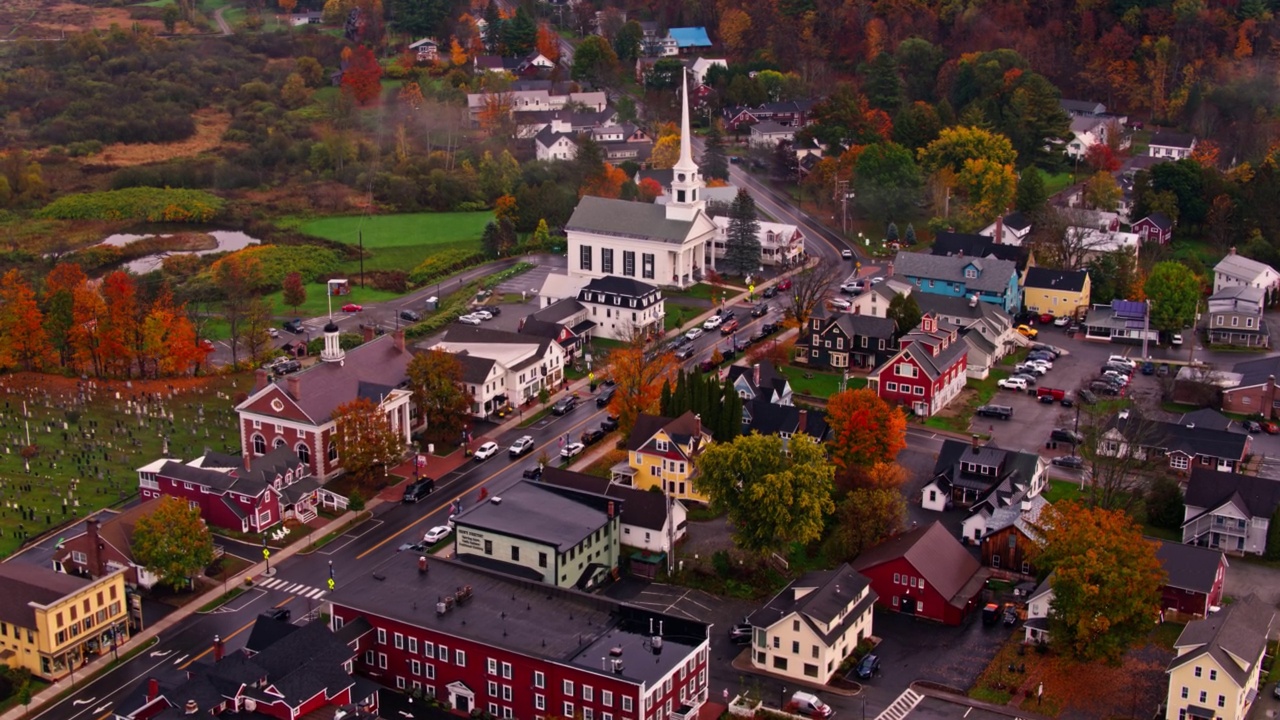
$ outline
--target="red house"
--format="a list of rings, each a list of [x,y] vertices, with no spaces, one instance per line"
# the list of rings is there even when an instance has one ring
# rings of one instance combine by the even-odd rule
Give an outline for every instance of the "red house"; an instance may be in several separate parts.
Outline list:
[[[989,571],[983,571],[978,561],[937,521],[930,525],[902,534],[864,552],[852,565],[855,570],[870,579],[872,589],[878,594],[878,603],[893,610],[938,621],[950,625],[959,625],[975,607]]]
[[[309,468],[291,449],[282,446],[261,457],[242,459],[212,451],[186,464],[165,458],[138,469],[141,498],[146,500],[167,495],[176,497],[199,509],[207,525],[243,532],[260,533],[292,517],[303,523],[313,519],[321,491]]]
[[[362,629],[354,627],[345,632],[333,633],[320,621],[300,626],[259,615],[251,634],[266,644],[257,652],[225,652],[221,639],[214,637],[213,664],[190,664],[185,673],[164,662],[159,667],[160,673],[173,673],[170,677],[154,676],[116,704],[115,720],[200,720],[225,714],[231,717],[253,717],[295,720],[312,713],[335,720],[376,717],[379,687],[374,683],[352,675],[351,669],[355,654],[350,645]]]
[[[330,596],[333,627],[338,634],[354,623],[373,628],[356,639],[356,670],[398,689],[419,690],[463,716],[486,712],[494,718],[669,718],[693,720],[708,697],[709,625],[622,604],[600,597],[436,558],[421,560],[410,554],[377,569],[374,579],[337,577],[337,588]],[[499,551],[516,553],[514,546]]]
[[[1167,541],[1158,541],[1157,556],[1169,578],[1162,588],[1161,608],[1167,611],[1172,610],[1187,615],[1206,618],[1210,608],[1221,605],[1225,572],[1229,564],[1224,553],[1213,549]]]
[[[899,342],[899,351],[869,375],[868,384],[884,401],[908,407],[916,416],[929,417],[944,409],[966,386],[967,346],[959,337],[960,326],[942,322],[933,314],[924,314],[918,327],[901,338]]]
[[[1171,240],[1174,223],[1167,215],[1162,212],[1157,211],[1148,216],[1141,219],[1131,225],[1131,231],[1139,235],[1144,242],[1151,242],[1166,244]]]
[[[413,354],[406,348],[403,329],[374,339],[371,327],[367,329],[364,344],[343,352],[338,343],[338,327],[330,323],[325,329],[325,346],[320,362],[297,373],[270,381],[266,370],[260,370],[253,392],[237,407],[240,429],[240,446],[248,457],[257,458],[279,447],[287,447],[309,467],[312,474],[323,479],[330,478],[342,468],[333,434],[335,425],[331,415],[337,407],[359,397],[369,397],[386,413],[392,428],[401,433],[406,445],[421,416],[411,402],[412,394],[407,388],[407,368]]]

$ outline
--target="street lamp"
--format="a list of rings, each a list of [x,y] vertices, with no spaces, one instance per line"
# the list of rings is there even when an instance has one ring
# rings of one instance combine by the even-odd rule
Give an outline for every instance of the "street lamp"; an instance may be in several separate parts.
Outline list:
[[[780,701],[779,705],[780,709],[786,706],[785,699],[787,690],[784,684],[781,687]]]

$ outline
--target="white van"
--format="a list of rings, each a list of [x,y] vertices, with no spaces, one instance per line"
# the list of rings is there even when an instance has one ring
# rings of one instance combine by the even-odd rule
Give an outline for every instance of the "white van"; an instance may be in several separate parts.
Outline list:
[[[833,713],[832,708],[821,700],[814,694],[802,691],[796,691],[790,700],[798,706],[799,713],[807,717],[822,718],[829,718]]]

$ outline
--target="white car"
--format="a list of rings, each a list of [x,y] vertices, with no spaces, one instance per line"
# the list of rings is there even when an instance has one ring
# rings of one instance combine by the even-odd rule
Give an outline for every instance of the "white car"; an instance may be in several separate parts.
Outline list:
[[[830,306],[836,310],[847,311],[851,309],[852,305],[850,302],[839,298],[834,298],[829,301]]]
[[[1179,333],[1174,333],[1171,338],[1170,343],[1173,346],[1181,346],[1183,343],[1183,336]]]
[[[709,331],[717,328],[722,324],[723,320],[721,316],[717,315],[714,315],[710,317],[703,323],[702,328]]]
[[[1137,367],[1137,362],[1125,356],[1112,354],[1109,357],[1106,362],[1126,365],[1132,369]]]
[[[698,327],[694,327],[688,331],[685,335],[685,337],[692,341],[702,336],[704,333],[703,329]]]
[[[580,442],[571,442],[561,449],[560,456],[565,459],[570,459],[582,453],[585,448],[584,444]]]
[[[448,536],[453,531],[452,522],[451,524],[432,527],[424,534],[424,544],[433,545],[439,542]]]
[[[998,382],[998,386],[1004,389],[1019,390],[1025,391],[1027,388],[1027,384],[1024,379],[1015,377],[1010,377],[999,380]]]
[[[1071,318],[1068,316],[1060,316],[1055,318],[1053,324],[1057,327],[1065,327],[1071,324]]]
[[[519,457],[534,449],[535,443],[534,439],[530,436],[525,435],[519,438],[510,446],[508,452],[511,457]]]
[[[483,461],[493,456],[498,451],[499,447],[496,442],[489,441],[483,444],[475,450],[474,457],[475,461]]]
[[[874,277],[869,281],[871,285],[876,285],[882,282],[884,282],[885,278],[881,276],[879,277]]]
[[[272,327],[267,329],[267,332],[270,338],[279,338],[279,332],[277,328]]]
[[[491,313],[486,310],[476,310],[471,313],[474,317],[477,317],[483,321],[491,320],[493,317],[492,313]]]
[[[467,314],[468,315],[463,315],[458,318],[458,322],[465,324],[472,325],[481,325],[481,319],[473,315]]]
[[[1031,359],[1026,361],[1026,364],[1041,366],[1048,370],[1052,369],[1054,365],[1052,361],[1041,358]]]
[[[844,249],[841,254],[843,259],[853,259],[853,255],[852,251],[848,249]]]
[[[1032,373],[1038,376],[1042,376],[1048,373],[1048,368],[1043,366],[1028,362],[1015,366],[1015,373]]]

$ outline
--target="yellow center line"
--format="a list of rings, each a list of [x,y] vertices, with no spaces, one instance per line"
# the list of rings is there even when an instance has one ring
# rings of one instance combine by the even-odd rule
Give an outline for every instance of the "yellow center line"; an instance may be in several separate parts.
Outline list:
[[[256,622],[256,618],[220,640],[224,643],[248,629]],[[213,651],[212,646],[185,663],[178,668],[184,670],[188,667],[201,659]]]
[[[104,720],[110,717],[114,714],[113,711],[108,711],[94,720]]]
[[[274,606],[274,608],[279,608],[284,606],[291,602],[296,596],[290,595],[283,600]]]
[[[401,535],[406,531],[410,530],[428,521],[431,515],[456,501],[460,500],[467,494],[499,476],[512,467],[512,464],[494,473],[480,482],[475,488],[471,488],[442,503],[428,512],[417,521],[405,527],[401,532],[386,538],[357,556],[356,560],[361,560]],[[591,421],[602,411],[598,410],[595,413],[571,427],[568,432],[571,433]],[[535,447],[535,451],[544,450],[559,441],[558,439],[549,441],[540,446]]]

